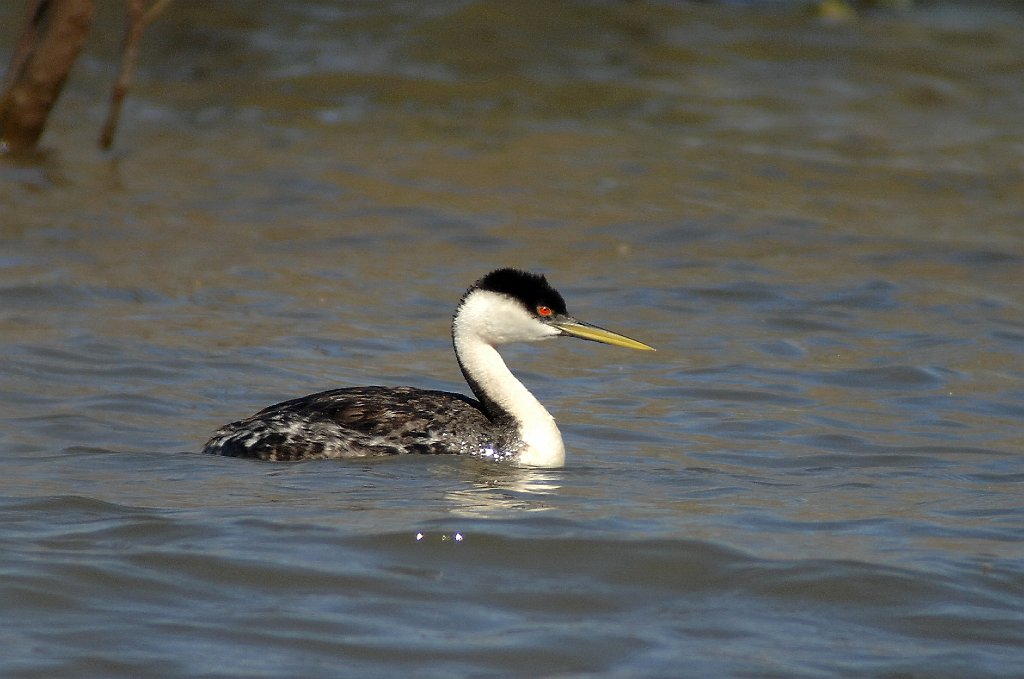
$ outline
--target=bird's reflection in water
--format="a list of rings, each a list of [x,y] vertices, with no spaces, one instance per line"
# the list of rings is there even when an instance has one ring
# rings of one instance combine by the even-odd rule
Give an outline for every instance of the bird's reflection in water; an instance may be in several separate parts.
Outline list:
[[[483,463],[475,463],[473,471],[475,479],[471,485],[446,492],[445,496],[453,515],[461,517],[491,519],[513,517],[516,513],[549,511],[553,508],[551,498],[562,486],[564,471],[559,469],[507,466],[501,466]]]

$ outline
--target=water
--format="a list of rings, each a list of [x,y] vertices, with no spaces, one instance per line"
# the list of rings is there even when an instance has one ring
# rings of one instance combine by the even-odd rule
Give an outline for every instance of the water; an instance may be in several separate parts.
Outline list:
[[[1016,677],[1024,675],[1023,317],[1024,187],[1021,63],[1024,17],[1015,3],[922,4],[909,13],[874,13],[852,24],[825,24],[782,6],[527,3],[513,13],[497,3],[366,4],[218,3],[215,9],[176,3],[147,33],[141,70],[112,156],[93,150],[120,30],[110,5],[35,158],[0,164],[0,512],[0,675],[7,677],[188,677],[481,676]],[[563,470],[504,469],[468,460],[415,458],[277,465],[197,455],[212,429],[269,403],[333,386],[376,382],[464,390],[447,341],[449,315],[466,284],[503,264],[545,271],[579,317],[654,344],[656,355],[567,341],[507,350],[508,362],[560,419],[569,463]],[[4,6],[0,26],[20,21]]]

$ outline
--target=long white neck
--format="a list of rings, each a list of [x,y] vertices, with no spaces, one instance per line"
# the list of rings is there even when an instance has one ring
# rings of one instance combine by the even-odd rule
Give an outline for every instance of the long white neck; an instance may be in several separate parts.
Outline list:
[[[565,453],[562,438],[554,419],[544,407],[511,372],[494,346],[499,341],[489,335],[489,325],[481,322],[473,305],[474,300],[468,299],[453,323],[453,343],[461,366],[468,380],[485,406],[495,406],[515,420],[522,440],[526,444],[518,459],[519,463],[536,466],[557,467],[564,464]]]

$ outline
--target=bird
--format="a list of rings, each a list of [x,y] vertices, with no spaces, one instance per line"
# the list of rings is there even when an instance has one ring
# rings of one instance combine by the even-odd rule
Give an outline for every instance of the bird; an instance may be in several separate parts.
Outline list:
[[[570,337],[638,350],[654,351],[653,346],[578,320],[569,315],[563,298],[542,275],[512,268],[500,268],[485,275],[468,288],[459,301],[451,325],[452,342],[460,370],[476,399],[457,393],[408,387],[365,386],[333,389],[278,403],[217,430],[203,448],[203,453],[275,461],[368,457],[410,453],[463,455],[494,462],[537,467],[563,467],[566,458],[562,436],[552,415],[510,371],[496,348],[502,344]]]

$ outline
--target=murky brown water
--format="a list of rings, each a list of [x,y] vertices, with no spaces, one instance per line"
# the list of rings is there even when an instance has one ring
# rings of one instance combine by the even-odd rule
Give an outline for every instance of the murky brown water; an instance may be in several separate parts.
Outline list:
[[[1024,660],[1024,461],[1024,268],[1024,15],[1017,3],[928,3],[835,26],[781,6],[621,3],[196,3],[176,2],[152,29],[113,155],[94,150],[120,30],[109,6],[35,159],[0,162],[0,496],[4,520],[0,529],[0,674],[7,676],[553,676],[1019,676]],[[386,383],[464,390],[446,338],[450,314],[466,284],[502,264],[545,271],[578,316],[657,345],[653,356],[570,342],[508,350],[508,362],[560,419],[570,458],[564,471],[508,470],[452,458],[274,465],[202,457],[195,452],[215,426],[275,401],[336,385]],[[0,58],[10,53],[17,7],[0,7]]]

